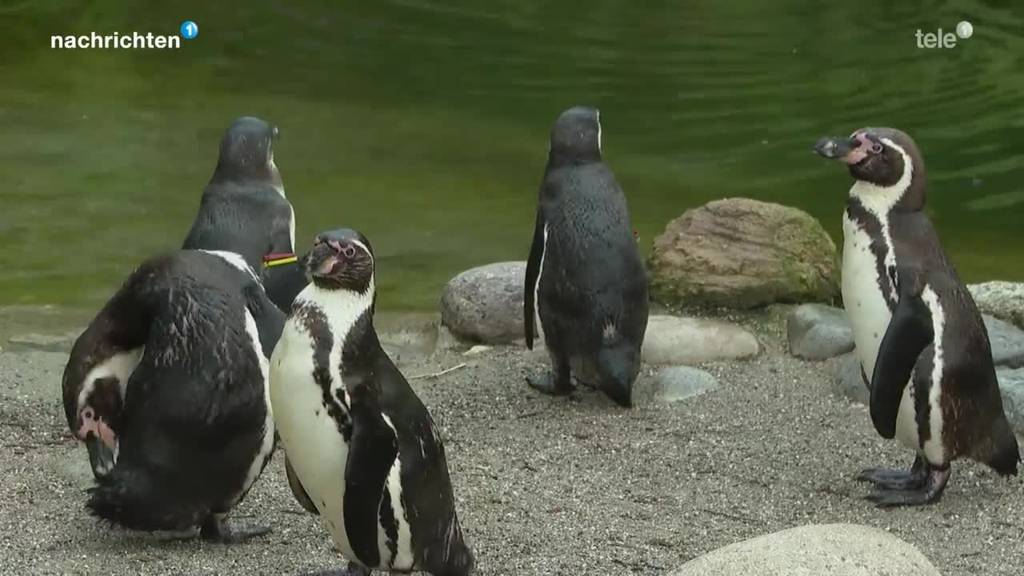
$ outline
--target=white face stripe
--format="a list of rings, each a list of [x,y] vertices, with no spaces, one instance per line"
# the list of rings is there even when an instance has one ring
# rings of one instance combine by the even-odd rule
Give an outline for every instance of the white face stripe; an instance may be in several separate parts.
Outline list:
[[[937,295],[930,286],[925,286],[921,296],[931,313],[934,333],[933,348],[933,368],[930,376],[931,382],[928,401],[930,409],[929,416],[930,437],[924,444],[922,448],[929,463],[940,465],[946,463],[946,454],[942,438],[943,426],[943,415],[941,402],[942,386],[942,380],[944,369],[944,353],[942,345],[945,320],[944,311]]]
[[[255,280],[259,281],[253,270],[251,269],[242,256],[236,253],[232,252],[217,250],[199,250],[197,251],[219,257],[232,266],[244,272],[246,272]]]
[[[354,244],[364,251],[371,259],[371,264],[373,264],[375,269],[375,260],[373,255],[369,248],[362,242],[357,239],[351,239],[350,242]]]
[[[144,350],[144,346],[129,350],[118,352],[95,366],[86,374],[78,396],[77,405],[79,411],[84,407],[89,396],[95,387],[95,381],[102,378],[113,377],[118,378],[120,389],[121,399],[124,400],[129,378],[141,360]]]
[[[600,111],[596,111],[597,129],[598,127],[597,141],[599,153],[602,149],[602,127],[600,121]]]

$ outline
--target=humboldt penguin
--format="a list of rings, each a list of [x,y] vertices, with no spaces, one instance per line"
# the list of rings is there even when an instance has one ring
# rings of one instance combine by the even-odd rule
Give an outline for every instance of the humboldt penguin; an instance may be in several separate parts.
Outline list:
[[[601,390],[621,406],[632,406],[632,387],[640,368],[642,344],[648,320],[648,281],[632,230],[625,197],[609,167],[602,161],[600,113],[594,108],[574,107],[562,113],[552,129],[548,161],[540,190],[533,239],[526,270],[524,293],[524,320],[527,346],[532,349],[538,315],[552,366],[551,373],[527,379],[531,386],[543,392],[560,395],[570,393],[572,374],[580,382]]]
[[[271,303],[252,270],[240,255],[225,252],[182,251],[149,259],[133,272],[76,341],[63,375],[63,401],[67,422],[73,434],[87,445],[96,483],[86,504],[92,514],[126,528],[148,531],[199,531],[203,539],[232,542],[267,532],[270,528],[232,529],[226,515],[245,497],[271,457],[276,436],[268,399],[269,357],[284,325],[284,314]]]
[[[304,270],[293,253],[295,242],[295,217],[293,208],[286,197],[281,177],[274,160],[273,145],[279,134],[277,127],[259,118],[243,117],[232,122],[221,140],[218,162],[212,176],[203,193],[198,211],[182,248],[235,252],[240,254],[251,268],[261,275],[267,294],[278,307],[287,312],[293,298],[305,285]]]
[[[373,569],[405,572],[420,569],[436,576],[463,576],[473,567],[473,557],[464,540],[457,516],[444,450],[439,433],[427,410],[380,345],[373,323],[375,297],[374,256],[369,241],[359,232],[345,229],[319,234],[305,264],[312,281],[296,300],[271,360],[271,399],[275,418],[287,458],[291,488],[300,504],[323,517],[339,551],[350,561],[345,573],[365,575]]]
[[[936,230],[924,210],[927,183],[924,161],[916,144],[906,133],[890,128],[863,128],[848,138],[821,138],[814,148],[819,155],[845,163],[855,182],[850,189],[843,221],[842,296],[853,329],[858,358],[870,388],[870,414],[875,428],[882,437],[897,439],[917,453],[910,471],[867,469],[858,478],[876,485],[876,489],[868,498],[883,507],[927,504],[939,500],[951,475],[951,462],[964,456],[986,464],[1002,475],[1015,475],[1020,458],[1017,441],[1004,413],[986,328],[974,301],[941,246]]]

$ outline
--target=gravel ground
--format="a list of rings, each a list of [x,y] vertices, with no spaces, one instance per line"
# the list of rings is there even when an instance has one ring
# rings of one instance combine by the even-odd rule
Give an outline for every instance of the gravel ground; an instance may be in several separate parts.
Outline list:
[[[523,376],[543,366],[543,355],[502,347],[471,356],[449,351],[428,357],[404,354],[400,365],[407,376],[429,374],[463,363],[467,365],[443,376],[412,381],[443,430],[461,523],[478,560],[478,574],[664,574],[693,557],[739,540],[807,523],[849,522],[879,526],[918,546],[944,574],[1020,575],[1024,569],[1024,503],[1021,479],[1003,479],[978,464],[959,462],[944,498],[938,505],[916,509],[878,510],[862,499],[868,488],[852,479],[864,466],[908,466],[912,455],[875,435],[865,408],[831,394],[832,362],[807,363],[784,354],[778,317],[743,322],[756,330],[768,349],[756,361],[702,366],[720,379],[719,389],[671,406],[651,405],[623,411],[596,393],[584,389],[567,398],[544,398],[526,387]],[[65,355],[54,351],[0,351],[0,549],[0,572],[22,574],[299,574],[341,565],[316,517],[305,515],[288,490],[279,453],[234,517],[238,522],[270,524],[274,533],[241,545],[213,545],[112,529],[90,518],[82,508],[91,478],[84,449],[68,436],[59,401],[59,383]]]

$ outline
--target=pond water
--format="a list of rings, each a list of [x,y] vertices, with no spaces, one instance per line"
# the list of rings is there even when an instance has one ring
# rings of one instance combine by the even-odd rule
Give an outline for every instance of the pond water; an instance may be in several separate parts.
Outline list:
[[[381,308],[418,311],[435,307],[445,280],[462,269],[494,261],[526,258],[551,124],[561,110],[575,104],[595,105],[602,110],[605,156],[626,192],[645,251],[669,219],[714,198],[744,196],[797,206],[818,217],[837,241],[848,177],[842,169],[811,154],[811,146],[821,134],[845,134],[863,125],[894,125],[912,133],[924,151],[930,175],[929,210],[957,267],[968,281],[1024,278],[1024,5],[1010,0],[909,3],[863,0],[853,3],[593,0],[587,4],[531,0],[469,1],[252,1],[245,10],[212,2],[132,3],[103,0],[88,3],[5,1],[0,12],[0,304],[98,307],[142,258],[180,245],[214,165],[220,134],[236,115],[259,115],[281,126],[275,156],[296,211],[300,249],[320,230],[346,225],[363,230],[378,251]],[[199,36],[176,50],[50,50],[50,35],[141,31],[174,35],[185,18],[199,24]],[[974,35],[952,48],[918,49],[914,33],[951,29],[964,18],[973,22]]]

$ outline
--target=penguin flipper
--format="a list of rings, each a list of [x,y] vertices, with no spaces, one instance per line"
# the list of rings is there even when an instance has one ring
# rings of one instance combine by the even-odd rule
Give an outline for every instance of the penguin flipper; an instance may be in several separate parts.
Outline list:
[[[880,346],[871,380],[870,401],[870,411],[874,427],[883,438],[890,439],[895,436],[897,417],[901,400],[915,365],[922,351],[933,342],[934,335],[932,312],[922,297],[922,285],[915,271],[901,268],[899,275],[900,281],[900,297]]]
[[[315,515],[319,515],[319,511],[315,506],[291,465],[286,454],[285,459],[285,464],[286,474],[289,486],[297,502],[307,511]]]
[[[545,234],[546,224],[541,210],[538,206],[535,230],[526,269],[524,288],[524,318],[525,336],[527,347],[532,350],[535,333],[534,321],[537,312],[536,289],[541,269],[541,263],[545,248]]]
[[[363,382],[350,386],[352,432],[345,471],[344,516],[345,526],[352,549],[359,561],[368,566],[378,566],[380,558],[377,529],[383,494],[387,486],[389,474],[398,454],[397,438],[394,431],[385,420],[372,382]]]
[[[263,353],[266,358],[270,358],[283,330],[286,319],[285,314],[275,306],[259,283],[254,280],[242,287],[242,293],[245,298],[246,308],[255,320]]]

